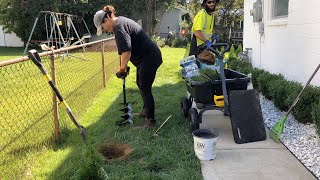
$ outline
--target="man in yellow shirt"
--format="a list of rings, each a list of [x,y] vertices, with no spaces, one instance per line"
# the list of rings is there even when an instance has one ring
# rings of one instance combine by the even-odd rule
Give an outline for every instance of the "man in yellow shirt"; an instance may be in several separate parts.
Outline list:
[[[212,39],[214,24],[214,15],[213,13],[217,4],[220,0],[203,0],[201,3],[203,9],[199,11],[195,17],[194,18],[192,29],[192,35],[193,33],[190,49],[189,55],[197,55],[199,54],[198,50],[198,46],[205,44],[207,48],[211,48],[212,43]]]

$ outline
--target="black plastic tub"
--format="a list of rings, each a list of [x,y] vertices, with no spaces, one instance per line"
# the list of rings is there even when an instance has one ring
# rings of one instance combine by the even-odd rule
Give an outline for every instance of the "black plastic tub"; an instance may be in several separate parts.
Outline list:
[[[193,81],[192,80],[187,78],[183,75],[182,75],[185,80],[186,86],[187,91],[191,94],[194,99],[195,102],[198,103],[208,104],[213,102],[214,95],[221,95],[223,94],[222,89],[222,81],[220,80],[214,80],[205,82],[201,82]],[[246,90],[249,82],[250,82],[250,78],[247,76],[243,74],[233,70],[229,69],[225,69],[226,83],[227,91],[234,90]]]

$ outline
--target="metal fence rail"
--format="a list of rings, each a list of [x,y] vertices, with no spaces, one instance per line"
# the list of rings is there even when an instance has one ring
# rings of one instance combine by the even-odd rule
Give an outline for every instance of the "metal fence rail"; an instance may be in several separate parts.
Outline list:
[[[54,142],[58,142],[65,135],[72,125],[67,115],[58,102],[55,96],[37,68],[28,57],[21,57],[16,59],[0,62],[0,170],[0,179],[28,179],[32,177],[30,168],[38,161],[37,156],[53,146]],[[64,97],[68,102],[77,118],[81,121],[81,116],[99,91],[107,86],[107,80],[114,74],[118,67],[119,59],[114,39],[111,38],[77,46],[39,53],[44,65],[52,77]]]

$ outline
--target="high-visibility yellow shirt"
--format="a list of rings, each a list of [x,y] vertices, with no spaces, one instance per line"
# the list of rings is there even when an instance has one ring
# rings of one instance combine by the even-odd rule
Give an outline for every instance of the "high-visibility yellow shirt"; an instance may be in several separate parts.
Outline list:
[[[194,20],[192,28],[192,33],[199,30],[203,32],[204,35],[207,40],[211,40],[212,34],[213,34],[214,22],[214,16],[212,12],[212,15],[208,14],[203,8],[202,10],[198,12],[196,16],[195,15]],[[198,46],[204,43],[203,41],[197,38],[197,46]]]

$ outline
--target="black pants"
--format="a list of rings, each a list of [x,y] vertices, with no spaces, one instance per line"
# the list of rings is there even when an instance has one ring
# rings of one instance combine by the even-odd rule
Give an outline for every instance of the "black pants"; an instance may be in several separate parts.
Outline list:
[[[160,66],[162,62],[161,53],[157,55],[149,57],[145,57],[144,61],[137,68],[136,81],[137,85],[139,88],[143,101],[143,108],[145,108],[146,112],[147,118],[151,118],[154,119],[154,114],[155,110],[154,99],[152,93],[152,85],[154,81],[158,67]],[[156,59],[156,63],[150,63],[150,61],[155,61]]]

